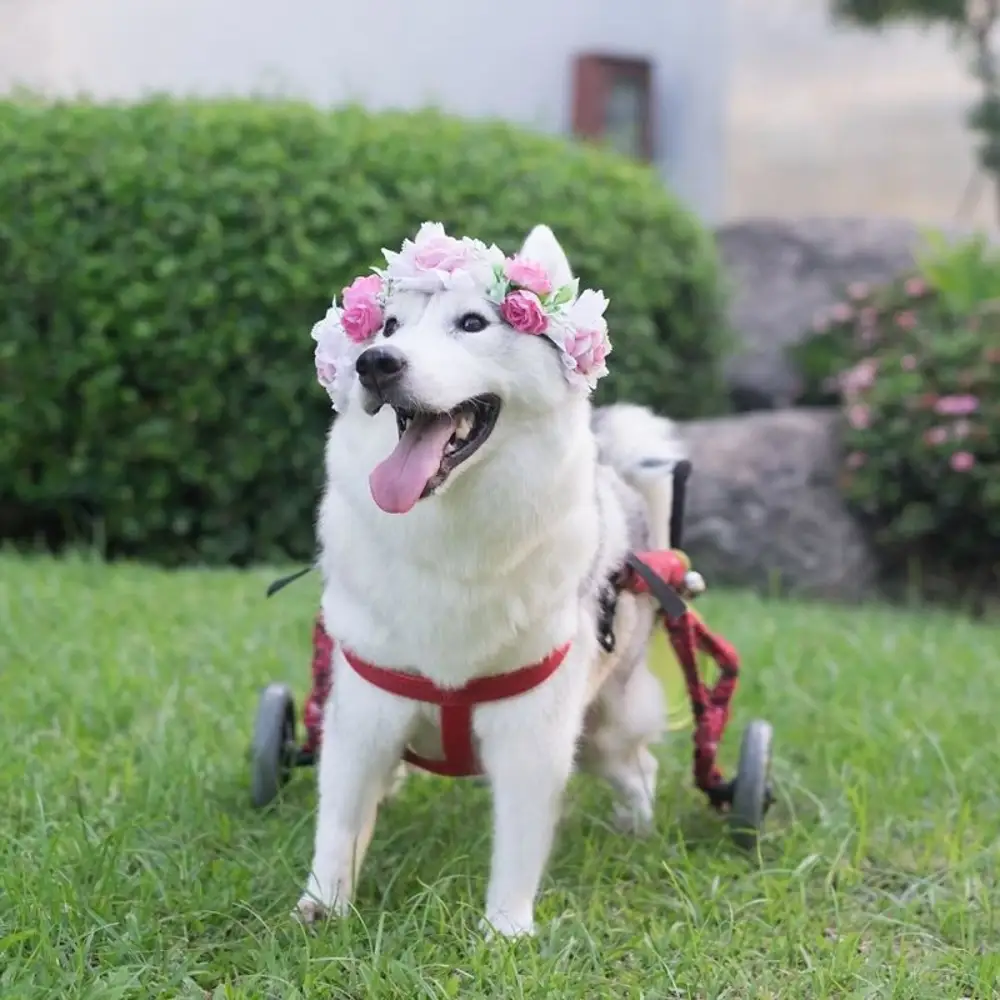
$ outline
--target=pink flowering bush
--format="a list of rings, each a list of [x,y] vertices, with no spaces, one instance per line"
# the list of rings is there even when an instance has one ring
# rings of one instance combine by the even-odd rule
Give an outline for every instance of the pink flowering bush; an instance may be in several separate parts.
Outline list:
[[[813,378],[818,374],[820,356],[829,367],[819,389],[844,408],[842,487],[851,503],[868,520],[889,557],[925,557],[936,568],[960,573],[966,583],[1000,585],[1000,254],[976,239],[956,247],[935,246],[916,273],[880,289],[852,285],[845,300],[818,321],[820,343],[812,350]]]

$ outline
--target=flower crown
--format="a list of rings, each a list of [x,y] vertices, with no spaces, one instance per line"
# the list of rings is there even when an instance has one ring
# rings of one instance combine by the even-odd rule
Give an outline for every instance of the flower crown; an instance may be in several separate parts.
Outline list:
[[[405,240],[399,253],[385,250],[386,268],[372,268],[373,274],[356,278],[342,293],[342,307],[334,300],[324,318],[313,327],[317,376],[337,411],[344,408],[354,376],[354,365],[359,355],[383,326],[388,301],[395,292],[414,291],[429,293],[450,290],[481,291],[498,306],[505,323],[519,332],[547,337],[561,352],[565,376],[570,384],[590,391],[607,372],[605,361],[611,349],[604,313],[609,302],[600,291],[579,291],[577,278],[557,289],[544,266],[519,256],[506,257],[500,249],[469,238],[458,239],[447,235],[441,223],[423,223],[414,240]]]

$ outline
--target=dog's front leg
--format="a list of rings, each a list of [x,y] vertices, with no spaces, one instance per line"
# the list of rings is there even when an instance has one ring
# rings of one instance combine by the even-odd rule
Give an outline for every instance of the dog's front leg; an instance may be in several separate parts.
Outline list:
[[[356,881],[373,833],[378,805],[389,789],[394,771],[400,759],[413,713],[412,704],[378,690],[356,675],[337,655],[337,675],[324,716],[323,745],[319,756],[318,811],[313,862],[306,890],[298,904],[297,916],[308,924],[326,915],[345,915],[351,907]]]
[[[582,719],[582,697],[566,691],[564,684],[551,691],[539,691],[508,705],[489,706],[490,717],[481,734],[481,756],[492,786],[494,829],[491,871],[486,903],[485,930],[511,937],[534,933],[534,905],[559,819],[563,792],[572,770],[576,741]]]

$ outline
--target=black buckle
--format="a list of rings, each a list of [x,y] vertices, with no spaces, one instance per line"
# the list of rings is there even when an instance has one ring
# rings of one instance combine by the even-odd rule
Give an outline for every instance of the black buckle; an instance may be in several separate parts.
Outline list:
[[[599,611],[597,636],[599,644],[606,653],[612,653],[616,647],[616,638],[613,627],[617,604],[618,591],[609,583],[602,587],[599,599]]]
[[[626,559],[626,565],[636,573],[648,586],[667,618],[671,621],[678,621],[687,612],[687,605],[679,593],[633,553],[629,553]]]

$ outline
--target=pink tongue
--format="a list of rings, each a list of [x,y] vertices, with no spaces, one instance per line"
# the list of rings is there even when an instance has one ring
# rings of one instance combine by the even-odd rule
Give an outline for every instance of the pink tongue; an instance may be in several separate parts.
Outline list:
[[[386,513],[404,513],[409,511],[419,500],[428,482],[437,472],[442,462],[444,450],[455,428],[452,416],[444,414],[430,419],[414,419],[405,430],[393,452],[371,472],[369,480],[371,494],[377,505]]]

